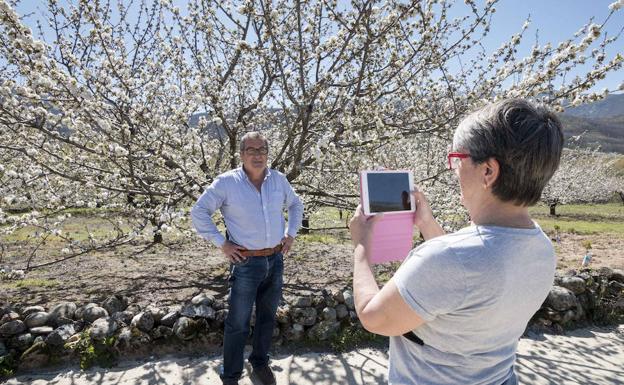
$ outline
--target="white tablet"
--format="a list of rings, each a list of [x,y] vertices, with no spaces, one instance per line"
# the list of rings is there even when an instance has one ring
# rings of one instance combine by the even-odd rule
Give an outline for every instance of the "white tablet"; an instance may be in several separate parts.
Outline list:
[[[369,215],[382,212],[388,214],[414,212],[415,208],[414,196],[410,193],[413,189],[413,177],[411,171],[401,170],[368,170],[360,172],[361,196],[362,206],[365,214]]]

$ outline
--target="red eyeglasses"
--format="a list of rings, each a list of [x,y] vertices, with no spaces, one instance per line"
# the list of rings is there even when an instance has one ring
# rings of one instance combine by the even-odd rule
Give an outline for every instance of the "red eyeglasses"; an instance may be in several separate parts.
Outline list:
[[[451,171],[452,170],[456,169],[459,165],[461,161],[461,159],[469,158],[470,156],[469,154],[456,152],[449,152],[447,156],[448,163],[448,167]]]

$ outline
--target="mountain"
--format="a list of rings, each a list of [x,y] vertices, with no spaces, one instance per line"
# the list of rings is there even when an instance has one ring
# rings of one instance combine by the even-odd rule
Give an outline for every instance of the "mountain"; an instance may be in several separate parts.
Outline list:
[[[615,152],[624,154],[624,94],[611,94],[604,99],[596,102],[568,109],[560,115],[564,128],[564,133],[566,138],[581,135],[579,145],[594,147],[599,146],[602,152]]]
[[[593,103],[582,105],[577,107],[569,108],[562,114],[566,116],[572,116],[591,119],[600,119],[622,115],[624,115],[624,93],[622,94],[610,94],[605,98],[599,101]]]

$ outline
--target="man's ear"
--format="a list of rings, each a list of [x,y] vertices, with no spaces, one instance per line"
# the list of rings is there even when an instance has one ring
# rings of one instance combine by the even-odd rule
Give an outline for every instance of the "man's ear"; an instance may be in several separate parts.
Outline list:
[[[483,175],[483,182],[485,188],[492,187],[498,178],[500,171],[500,165],[498,161],[494,158],[490,156],[483,164],[484,168]]]

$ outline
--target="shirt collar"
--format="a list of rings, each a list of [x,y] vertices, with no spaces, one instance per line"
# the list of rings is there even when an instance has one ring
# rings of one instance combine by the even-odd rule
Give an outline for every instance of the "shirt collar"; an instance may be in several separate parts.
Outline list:
[[[242,166],[240,166],[237,170],[240,175],[247,180],[249,180],[248,176],[244,170]],[[267,180],[271,175],[271,170],[268,166],[265,170],[265,175],[264,180]]]

